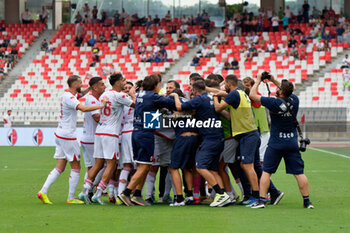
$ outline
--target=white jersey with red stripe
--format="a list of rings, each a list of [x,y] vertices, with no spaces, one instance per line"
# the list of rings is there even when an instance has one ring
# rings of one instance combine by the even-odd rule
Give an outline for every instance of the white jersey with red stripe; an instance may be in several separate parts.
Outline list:
[[[123,110],[123,118],[122,129],[122,133],[128,133],[133,131],[133,126],[134,112],[134,108],[125,106]],[[130,95],[128,98],[131,99]]]
[[[123,120],[122,117],[124,106],[129,106],[134,102],[129,99],[125,93],[118,92],[114,90],[110,90],[102,94],[100,98],[100,102],[102,102],[104,97],[108,97],[109,101],[105,107],[101,109],[101,113],[100,122],[96,129],[95,135],[101,135],[119,137],[121,130],[121,125]]]
[[[69,140],[75,140],[76,138],[76,133],[77,113],[77,107],[80,103],[77,98],[78,98],[78,94],[74,95],[73,94],[73,93],[68,90],[66,90],[61,97],[60,106],[60,118],[58,126],[55,132],[55,135],[59,138]]]
[[[100,114],[100,110],[99,109],[94,111],[84,113],[84,119],[83,134],[81,139],[81,143],[89,144],[93,144],[94,142],[94,137],[96,129],[96,128],[98,124],[94,119],[92,116],[96,114]],[[98,98],[97,98],[91,94],[86,97],[85,105],[88,106],[95,105],[99,105],[101,104]]]

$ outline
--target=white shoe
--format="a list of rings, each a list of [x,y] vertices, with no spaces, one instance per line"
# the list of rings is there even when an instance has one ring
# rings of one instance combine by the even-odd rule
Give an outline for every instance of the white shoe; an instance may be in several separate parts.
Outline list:
[[[176,201],[175,202],[170,204],[169,206],[173,206],[171,207],[178,206],[185,206],[185,200],[179,203]]]

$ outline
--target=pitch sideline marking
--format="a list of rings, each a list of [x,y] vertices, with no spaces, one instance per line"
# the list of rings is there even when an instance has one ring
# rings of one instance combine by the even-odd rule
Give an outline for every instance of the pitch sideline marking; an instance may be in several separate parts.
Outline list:
[[[334,154],[332,155],[337,155],[337,156],[345,158],[350,159],[350,156],[349,156],[342,154],[338,153],[325,150],[317,148],[311,147],[310,148],[310,149],[325,153]]]

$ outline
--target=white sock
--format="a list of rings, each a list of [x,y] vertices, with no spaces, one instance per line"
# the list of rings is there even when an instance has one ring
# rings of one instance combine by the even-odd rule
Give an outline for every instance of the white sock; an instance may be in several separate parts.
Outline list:
[[[84,182],[88,177],[88,169],[87,169],[85,174],[84,177]]]
[[[115,181],[111,179],[110,180],[107,186],[107,187],[109,191],[109,197],[112,198],[114,197],[115,191],[115,187],[114,185]]]
[[[124,167],[121,172],[119,178],[118,195],[120,195],[126,188],[128,183],[127,180],[128,182],[128,177],[130,173],[131,169],[130,167]]]
[[[119,181],[116,181],[114,185],[114,194],[115,196],[118,195],[119,185]]]
[[[58,168],[54,168],[49,174],[41,190],[44,194],[47,194],[49,187],[53,184],[63,171],[62,170]]]
[[[93,184],[93,182],[91,180],[87,179],[86,178],[84,184],[83,188],[84,186],[82,193],[86,195],[88,195],[88,193],[92,190]]]
[[[105,167],[101,169],[97,174],[94,181],[93,182],[93,187],[97,186],[100,182],[103,174],[105,170],[106,167]]]
[[[172,183],[172,178],[170,173],[169,170],[166,176],[165,183],[164,196],[169,195],[170,195],[170,192],[173,184]]]
[[[71,169],[71,171],[69,179],[69,189],[68,200],[73,200],[75,196],[76,189],[79,181],[80,169]]]
[[[227,192],[228,196],[232,199],[235,199],[233,193],[234,192]]]
[[[148,174],[146,178],[146,194],[145,199],[151,198],[152,196],[153,191],[156,177],[156,173],[152,172],[148,172]]]
[[[97,190],[95,194],[96,197],[101,197],[104,190],[106,189],[107,185],[105,182],[102,181],[98,184],[97,189]]]

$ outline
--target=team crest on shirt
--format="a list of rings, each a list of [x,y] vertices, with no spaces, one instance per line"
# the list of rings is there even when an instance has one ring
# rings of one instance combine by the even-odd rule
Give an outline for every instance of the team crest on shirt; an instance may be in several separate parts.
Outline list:
[[[161,127],[161,114],[158,109],[155,113],[155,111],[148,112],[144,112],[143,120],[144,124],[143,125],[144,129],[160,129]]]
[[[10,129],[7,134],[7,139],[9,144],[13,146],[16,144],[18,136],[16,130],[14,129]]]
[[[35,129],[33,133],[33,136],[32,136],[34,144],[37,146],[40,146],[42,144],[43,140],[43,132],[39,129]]]

